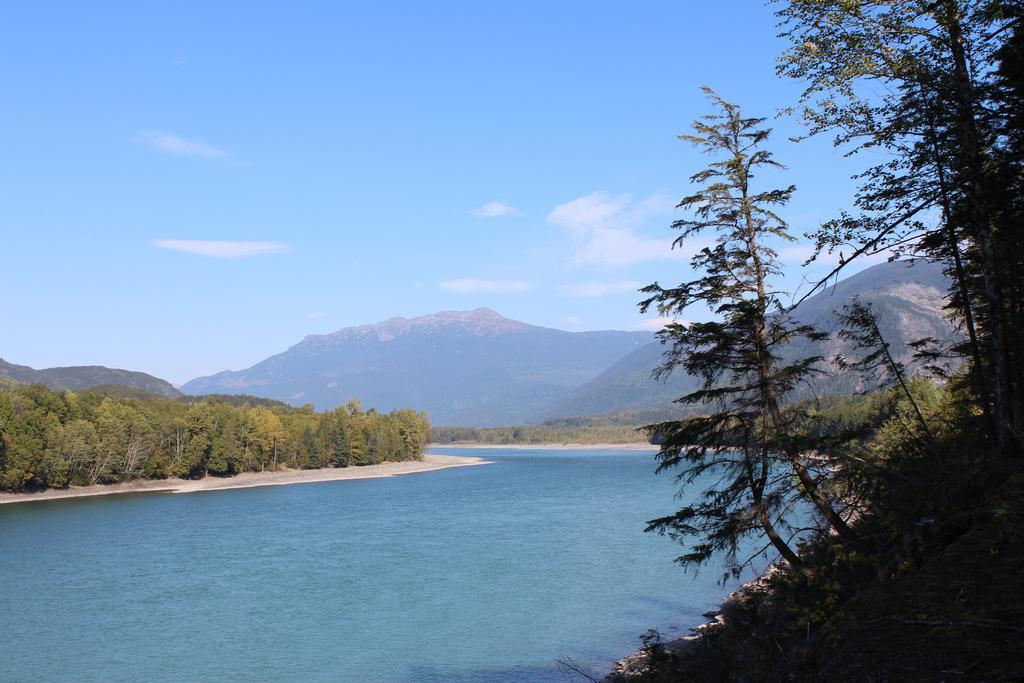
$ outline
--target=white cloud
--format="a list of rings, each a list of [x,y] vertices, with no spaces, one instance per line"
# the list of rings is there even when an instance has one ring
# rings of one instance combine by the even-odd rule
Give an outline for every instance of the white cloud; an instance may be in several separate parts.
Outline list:
[[[214,258],[243,258],[257,255],[279,253],[289,251],[288,245],[276,242],[244,241],[177,240],[158,240],[153,244],[160,248]]]
[[[567,228],[575,235],[582,237],[593,230],[616,224],[632,200],[629,195],[612,196],[602,192],[596,192],[557,206],[546,217],[550,223]]]
[[[527,291],[533,287],[529,283],[521,281],[497,281],[472,278],[465,278],[443,281],[439,283],[440,288],[447,291],[459,293],[518,293]]]
[[[584,321],[580,318],[576,316],[571,315],[562,319],[561,323],[567,326],[578,327],[583,325]]]
[[[144,135],[147,142],[152,146],[160,151],[175,155],[205,158],[217,158],[226,156],[226,152],[204,143],[188,140],[172,134],[151,132]]]
[[[689,324],[688,321],[675,319],[670,317],[655,317],[642,320],[638,323],[634,325],[632,329],[643,331],[659,331],[667,325],[677,321],[685,325]]]
[[[583,282],[570,284],[562,286],[560,290],[563,295],[574,297],[588,297],[592,298],[605,296],[609,294],[635,292],[641,287],[641,283],[634,281],[618,281],[616,282]]]
[[[320,311],[314,311],[309,314],[309,318],[315,320],[323,319],[327,317],[327,313]]]
[[[475,215],[488,218],[506,216],[514,216],[521,215],[522,211],[504,201],[497,200],[486,203],[471,212]]]
[[[593,230],[570,261],[571,266],[592,265],[614,269],[657,259],[679,257],[681,252],[670,250],[671,243],[670,239],[657,239],[640,236],[630,229],[601,229]]]
[[[661,195],[653,195],[637,202],[629,195],[612,195],[602,192],[596,192],[557,206],[547,216],[548,222],[566,229],[577,243],[577,250],[570,260],[570,265],[577,266],[589,265],[613,269],[653,260],[685,257],[694,252],[690,247],[683,251],[670,249],[673,237],[667,230],[667,219],[660,231],[661,237],[645,235],[638,231],[651,217],[670,213],[674,202]]]

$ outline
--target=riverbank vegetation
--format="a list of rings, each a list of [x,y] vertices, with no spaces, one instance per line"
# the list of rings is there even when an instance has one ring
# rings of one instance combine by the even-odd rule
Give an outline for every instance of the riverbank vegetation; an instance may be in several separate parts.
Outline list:
[[[755,176],[785,177],[769,150],[770,127],[708,90],[714,108],[685,138],[713,158],[691,178],[696,189],[679,204],[689,215],[675,223],[680,244],[698,235],[714,240],[692,259],[696,279],[671,287],[652,284],[641,307],[678,320],[697,303],[717,313],[712,322],[671,324],[660,333],[668,349],[662,373],[683,370],[703,380],[700,388],[679,401],[703,407],[697,416],[651,424],[648,431],[661,442],[660,468],[676,474],[689,504],[651,521],[648,529],[682,542],[681,564],[695,570],[713,559],[724,560],[728,576],[739,576],[761,558],[774,561],[774,569],[727,600],[716,620],[692,639],[668,643],[649,633],[642,658],[611,677],[661,680],[1012,680],[1024,674],[1024,596],[1019,579],[1024,566],[1024,273],[1021,247],[1024,196],[1024,3],[963,0],[825,3],[814,0],[788,0],[777,5],[784,38],[790,42],[778,72],[806,86],[796,110],[814,134],[830,134],[845,152],[885,152],[861,176],[853,210],[825,223],[809,237],[836,266],[818,287],[868,254],[927,259],[944,264],[951,283],[945,309],[962,334],[952,344],[919,339],[913,366],[897,362],[870,306],[854,301],[836,315],[857,357],[790,359],[779,351],[794,340],[821,334],[791,321],[792,304],[775,288],[781,266],[775,249],[791,238],[781,214],[795,187],[755,188]],[[822,420],[813,400],[793,401],[796,388],[831,366],[859,371],[877,392],[858,401],[828,400],[841,419]]]
[[[617,444],[627,445],[646,444],[658,445],[660,435],[650,433],[647,426],[656,421],[663,422],[696,413],[693,408],[665,407],[633,411],[626,411],[599,416],[550,419],[539,424],[489,428],[432,426],[430,430],[430,443],[438,445],[502,445]],[[858,434],[863,439],[869,438],[865,428],[877,428],[893,415],[899,398],[894,391],[878,391],[865,395],[826,395],[800,401],[800,428],[808,437],[823,438],[832,434]],[[907,380],[913,391],[930,395],[937,390],[934,385],[920,378]]]
[[[290,468],[343,467],[422,459],[429,427],[425,414],[400,409],[386,414],[363,410],[356,401],[334,411],[316,413],[310,407],[294,408],[278,402],[242,397],[188,397],[172,400],[121,387],[112,391],[54,392],[40,385],[7,384],[0,386],[0,490],[15,491],[122,482],[138,478],[161,479],[173,476],[187,479]]]
[[[650,437],[642,428],[653,420],[665,419],[685,412],[674,408],[664,408],[639,411],[627,411],[599,416],[550,419],[536,425],[523,425],[484,428],[439,426],[431,428],[430,442],[439,445],[528,445],[559,444],[627,444],[650,443]]]

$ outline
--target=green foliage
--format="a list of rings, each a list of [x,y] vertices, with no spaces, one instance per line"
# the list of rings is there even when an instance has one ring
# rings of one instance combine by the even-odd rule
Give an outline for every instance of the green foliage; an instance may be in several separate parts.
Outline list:
[[[966,341],[932,353],[966,356],[971,364],[970,381],[996,451],[1018,451],[1018,430],[1024,422],[1024,359],[1019,342],[1023,333],[1020,301],[1024,298],[1020,228],[1024,214],[1024,143],[1020,114],[1024,84],[1020,53],[1024,32],[1024,8],[1018,0],[866,0],[829,4],[814,0],[788,0],[778,10],[784,36],[791,42],[779,65],[779,73],[798,79],[806,88],[800,102],[801,116],[810,123],[812,133],[833,132],[836,144],[852,152],[881,149],[880,162],[863,172],[855,203],[857,211],[829,221],[813,234],[819,250],[840,253],[833,275],[855,258],[887,249],[918,255],[943,263],[953,282],[946,309],[963,324]]]
[[[647,443],[650,439],[641,428],[654,419],[667,419],[680,413],[678,409],[657,409],[644,411],[630,411],[600,416],[551,419],[537,425],[522,425],[488,428],[452,427],[432,427],[430,431],[430,442],[438,444],[531,445],[552,444],[625,444]]]
[[[1018,586],[1023,564],[1024,477],[1010,458],[994,466],[978,448],[986,428],[977,408],[971,409],[956,385],[947,389],[919,381],[910,387],[933,433],[929,439],[919,430],[911,403],[899,389],[840,401],[820,412],[821,426],[859,421],[851,415],[868,416],[877,427],[866,431],[860,444],[861,468],[852,460],[843,465],[843,476],[859,480],[842,494],[857,505],[857,542],[848,544],[829,534],[810,536],[801,548],[801,556],[812,573],[797,573],[782,567],[730,597],[722,608],[725,624],[708,632],[684,661],[666,662],[660,672],[664,680],[711,680],[679,672],[728,672],[732,680],[938,680],[940,672],[970,669],[978,680],[997,680],[1019,670],[1020,626],[1024,611]]]
[[[848,152],[871,151],[875,164],[860,175],[853,211],[828,222],[813,234],[820,252],[838,252],[839,264],[809,295],[857,257],[888,250],[941,262],[953,283],[945,307],[966,334],[952,343],[912,342],[906,346],[944,372],[942,385],[911,377],[904,349],[892,349],[874,310],[856,301],[841,315],[845,328],[839,335],[860,357],[839,364],[865,374],[869,386],[892,387],[859,397],[802,401],[791,425],[827,476],[818,480],[829,499],[840,504],[853,534],[833,533],[821,524],[800,540],[799,567],[785,562],[727,599],[720,623],[707,630],[685,656],[663,664],[658,674],[664,680],[1017,680],[1024,669],[1024,605],[1019,587],[1024,564],[1024,479],[1021,450],[1024,421],[1024,254],[1020,248],[1024,209],[1024,5],[1018,0],[779,0],[777,14],[789,45],[778,72],[799,80],[805,89],[798,107],[812,134],[831,132]],[[691,326],[706,334],[704,354],[734,347],[726,314],[716,328]],[[713,495],[738,495],[734,481],[717,482]],[[722,395],[736,382],[704,385],[708,396]]]
[[[421,459],[430,427],[423,413],[401,409],[387,414],[346,409],[317,414],[308,408],[294,408],[278,402],[260,400],[255,404],[232,397],[229,402],[218,397],[191,398],[188,402],[162,398],[132,390],[69,392],[54,392],[40,385],[7,385],[0,390],[0,490],[15,491],[117,482],[138,478],[229,476],[240,472],[298,468],[338,467]]]
[[[789,202],[795,187],[757,190],[752,180],[763,171],[783,169],[764,146],[771,132],[760,118],[744,117],[738,107],[705,88],[715,111],[693,123],[694,134],[681,137],[715,158],[690,178],[697,189],[678,204],[691,215],[672,224],[680,233],[674,247],[693,237],[715,240],[691,258],[691,268],[698,278],[667,289],[655,283],[643,289],[650,297],[639,304],[642,312],[654,307],[662,316],[681,317],[694,305],[709,306],[716,318],[707,322],[669,323],[658,335],[669,348],[656,376],[666,375],[680,368],[701,381],[700,388],[678,399],[679,404],[699,406],[700,414],[650,425],[649,432],[660,440],[659,469],[681,468],[677,478],[684,488],[713,481],[674,514],[651,520],[647,530],[666,534],[688,546],[679,562],[697,567],[718,554],[725,557],[730,573],[738,575],[749,561],[736,557],[741,542],[748,537],[764,539],[793,566],[801,564],[788,539],[794,534],[792,511],[802,497],[840,534],[849,535],[848,526],[821,491],[792,426],[799,413],[784,406],[795,390],[818,371],[816,355],[786,362],[782,351],[793,342],[822,340],[824,335],[786,315],[774,284],[781,272],[781,262],[772,244],[794,240],[777,210]]]
[[[223,403],[237,407],[248,405],[284,409],[295,409],[291,405],[281,401],[273,399],[241,394],[211,394],[198,397],[198,399],[212,402]],[[177,400],[182,403],[189,404],[197,400],[196,396],[181,396]],[[306,405],[301,408],[308,412],[313,410],[311,406]],[[108,392],[108,387],[102,387],[104,393]],[[101,388],[91,388],[90,391],[96,391]]]
[[[640,430],[640,426],[553,427],[522,425],[508,427],[484,428],[440,427],[431,429],[431,442],[444,445],[467,444],[502,445],[580,444],[632,444],[648,442],[647,437]]]

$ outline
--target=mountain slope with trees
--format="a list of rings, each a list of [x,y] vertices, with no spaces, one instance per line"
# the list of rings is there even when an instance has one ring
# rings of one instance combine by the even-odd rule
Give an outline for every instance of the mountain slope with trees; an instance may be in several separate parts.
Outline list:
[[[411,319],[395,318],[378,324],[347,328],[328,335],[313,335],[280,354],[267,359],[246,370],[224,372],[189,382],[182,387],[185,394],[244,393],[281,400],[298,405],[309,403],[321,408],[332,408],[354,397],[385,410],[409,404],[427,412],[434,423],[485,426],[538,422],[549,415],[551,406],[573,388],[591,379],[627,353],[651,340],[651,333],[613,331],[571,332],[535,326],[505,318],[487,308],[470,311],[448,311]]]
[[[789,359],[816,354],[830,361],[838,355],[850,355],[849,344],[835,335],[840,323],[837,313],[855,297],[874,306],[879,313],[882,334],[891,343],[898,360],[907,363],[915,352],[907,346],[909,342],[926,337],[948,341],[955,338],[954,325],[946,317],[943,310],[944,296],[950,285],[940,264],[905,260],[874,265],[833,285],[809,298],[793,311],[794,318],[819,330],[830,333],[827,339],[806,344],[793,344],[781,352]],[[653,342],[635,350],[592,380],[575,389],[551,409],[551,417],[580,417],[664,407],[697,387],[698,379],[681,371],[657,380],[651,375],[662,363],[666,346]],[[827,377],[809,378],[809,387],[797,393],[801,396],[816,394],[848,394],[865,390],[864,383],[857,373],[845,372],[830,362]],[[921,371],[915,365],[912,374]]]
[[[53,390],[63,390],[78,391],[106,385],[129,387],[167,398],[175,398],[182,395],[175,387],[165,380],[140,372],[109,368],[102,366],[79,366],[59,367],[36,370],[27,366],[13,364],[0,359],[0,377],[27,384],[42,384]]]
[[[535,326],[505,318],[488,309],[443,312],[412,319],[396,318],[377,324],[347,328],[328,335],[313,335],[287,350],[243,371],[228,371],[189,382],[182,387],[187,394],[248,394],[300,405],[308,402],[319,408],[333,408],[355,397],[386,409],[409,404],[427,412],[435,424],[477,427],[540,423],[545,420],[599,415],[666,407],[696,384],[682,372],[658,382],[651,377],[666,350],[647,333],[615,331],[571,332]],[[878,264],[809,299],[796,318],[826,330],[836,329],[835,314],[855,295],[878,305],[884,332],[902,349],[901,343],[922,332],[949,340],[953,327],[942,315],[942,296],[947,284],[938,265],[920,262],[910,267],[905,263]],[[834,376],[821,389],[827,393],[856,391],[861,386],[856,378],[845,375],[839,383]],[[817,352],[830,358],[843,351],[845,343],[833,339]],[[796,358],[802,348],[785,352]]]

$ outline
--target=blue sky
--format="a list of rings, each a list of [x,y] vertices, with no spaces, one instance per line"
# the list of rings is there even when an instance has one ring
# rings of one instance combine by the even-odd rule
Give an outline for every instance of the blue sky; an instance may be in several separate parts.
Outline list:
[[[637,312],[635,288],[654,280],[672,284],[688,277],[686,260],[670,253],[672,207],[705,159],[675,137],[708,108],[698,86],[709,84],[753,114],[769,114],[794,102],[800,86],[774,78],[774,62],[781,48],[769,7],[753,0],[725,2],[311,3],[24,3],[6,8],[0,31],[3,154],[0,163],[0,222],[6,290],[0,358],[35,367],[91,363],[142,370],[178,383],[223,369],[244,368],[312,334],[387,318],[485,306],[526,322],[572,330],[649,328]],[[774,148],[799,192],[786,214],[799,234],[848,204],[854,163],[833,151],[827,139],[790,144],[798,124],[779,119]],[[797,266],[807,247],[797,247],[786,257]]]

